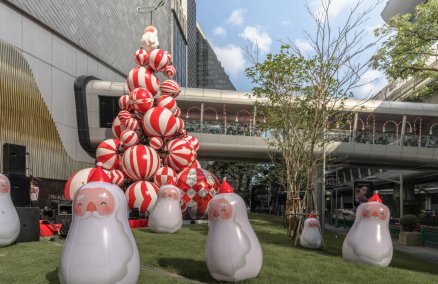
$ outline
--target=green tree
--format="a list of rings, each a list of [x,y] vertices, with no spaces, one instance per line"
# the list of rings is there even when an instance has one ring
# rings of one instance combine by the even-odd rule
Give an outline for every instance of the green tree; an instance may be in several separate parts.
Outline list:
[[[345,100],[352,95],[352,90],[361,85],[361,75],[367,71],[368,62],[358,63],[357,57],[376,43],[363,44],[366,31],[362,26],[375,6],[363,9],[364,1],[359,1],[350,11],[342,25],[333,29],[329,12],[332,1],[321,0],[322,9],[315,12],[306,7],[316,27],[316,33],[305,32],[306,41],[314,48],[310,54],[304,54],[291,43],[282,44],[279,54],[268,54],[262,63],[257,61],[257,48],[250,46],[247,52],[255,65],[247,69],[246,74],[256,86],[253,90],[257,112],[262,114],[267,121],[260,127],[267,132],[268,142],[273,152],[280,153],[280,163],[284,163],[287,189],[286,215],[289,227],[288,233],[294,237],[296,243],[301,232],[304,216],[315,209],[314,191],[317,181],[315,168],[322,164],[326,128],[331,123],[340,121]],[[299,195],[300,191],[306,192],[302,201]]]
[[[438,79],[437,49],[438,33],[438,0],[429,0],[417,6],[415,14],[410,14],[398,15],[392,18],[385,24],[381,27],[375,30],[376,37],[385,37],[385,39],[380,48],[372,58],[371,64],[373,68],[381,70],[391,79],[405,79],[409,77]],[[438,84],[432,83],[413,96],[419,97],[426,96],[438,88]]]

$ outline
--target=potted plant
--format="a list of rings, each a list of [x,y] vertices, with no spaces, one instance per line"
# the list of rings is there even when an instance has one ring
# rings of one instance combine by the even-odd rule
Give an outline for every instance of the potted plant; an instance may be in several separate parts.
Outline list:
[[[419,245],[421,244],[420,239],[420,232],[416,231],[418,227],[418,218],[414,215],[404,215],[400,220],[401,227],[401,231],[399,235],[399,243],[403,245],[410,246]]]

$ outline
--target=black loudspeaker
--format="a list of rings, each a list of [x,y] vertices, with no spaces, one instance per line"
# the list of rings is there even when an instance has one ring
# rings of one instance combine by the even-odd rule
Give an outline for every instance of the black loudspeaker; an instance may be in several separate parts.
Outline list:
[[[17,243],[22,242],[26,242],[39,241],[40,231],[39,225],[40,213],[39,208],[33,207],[16,207],[17,211],[20,221],[21,226],[19,235],[17,239]]]
[[[21,145],[5,143],[3,146],[3,171],[5,174],[9,174],[26,175],[26,147]]]
[[[72,219],[72,215],[68,215],[66,214],[64,215],[56,215],[55,218],[55,224],[62,224],[67,221],[70,221],[70,223]]]
[[[30,178],[23,175],[8,174],[8,176],[11,186],[11,198],[15,207],[29,207],[30,205]]]

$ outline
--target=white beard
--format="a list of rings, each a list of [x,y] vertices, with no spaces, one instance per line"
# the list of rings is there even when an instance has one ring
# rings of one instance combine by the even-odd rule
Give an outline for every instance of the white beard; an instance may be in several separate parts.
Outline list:
[[[321,235],[319,229],[320,228],[312,228],[306,227],[300,237],[300,242],[301,246],[308,248],[320,248],[321,246]]]
[[[373,218],[374,219],[366,220],[362,219],[351,228],[351,232],[348,233],[343,245],[343,254],[347,253],[347,259],[353,257],[356,261],[383,266],[388,266],[392,258],[393,250],[392,242],[388,227],[386,225],[386,221],[379,221]]]
[[[60,274],[66,278],[61,280],[62,283],[116,283],[124,279],[128,273],[128,262],[134,257],[134,249],[129,236],[126,232],[122,224],[114,215],[105,217],[97,215],[97,212],[93,212],[93,216],[88,212],[82,217],[75,217],[68,235],[61,257]]]
[[[206,256],[207,254],[207,264],[210,274],[217,280],[232,281],[236,280],[235,275],[238,270],[244,268],[247,263],[246,258],[247,254],[250,252],[251,246],[249,238],[242,229],[240,225],[232,219],[224,221],[220,220],[210,221],[209,227]]]
[[[163,198],[159,198],[152,211],[150,214],[148,224],[151,229],[155,232],[164,233],[173,233],[178,232],[182,225],[182,214],[180,205],[179,200],[175,200]]]

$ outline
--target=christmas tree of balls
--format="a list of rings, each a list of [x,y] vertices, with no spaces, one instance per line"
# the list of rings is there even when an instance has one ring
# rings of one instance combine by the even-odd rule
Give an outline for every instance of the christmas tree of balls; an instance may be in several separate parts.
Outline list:
[[[150,25],[145,30],[142,40],[143,47],[135,52],[135,61],[138,65],[130,71],[127,79],[127,83],[130,93],[120,97],[118,102],[120,111],[112,124],[112,131],[115,138],[103,141],[97,148],[96,157],[97,161],[102,163],[102,167],[109,171],[108,175],[113,183],[126,189],[125,194],[127,198],[129,209],[138,208],[140,212],[147,215],[153,207],[157,198],[158,188],[164,184],[177,184],[182,190],[183,194],[181,200],[182,209],[195,205],[195,213],[186,216],[194,219],[205,217],[206,208],[209,201],[219,189],[219,183],[216,177],[207,171],[200,168],[197,158],[197,152],[200,146],[198,140],[193,136],[188,136],[184,128],[184,121],[180,118],[181,110],[177,107],[176,98],[181,90],[179,84],[172,79],[176,74],[176,70],[172,63],[171,55],[167,51],[158,49],[157,29]],[[168,79],[161,83],[156,76],[156,72],[163,72]],[[192,182],[185,182],[194,179],[200,184],[199,188]]]

